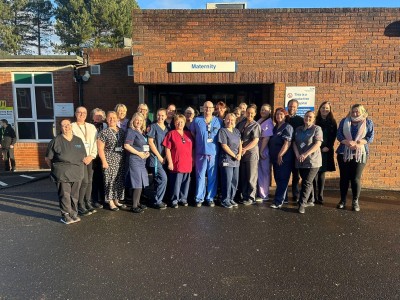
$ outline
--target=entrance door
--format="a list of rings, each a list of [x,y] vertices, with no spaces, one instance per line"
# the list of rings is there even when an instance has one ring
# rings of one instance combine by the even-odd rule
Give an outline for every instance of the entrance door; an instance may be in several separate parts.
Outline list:
[[[249,84],[247,85],[152,85],[146,86],[148,104],[152,112],[155,112],[158,108],[162,107],[166,108],[170,104],[175,104],[177,108],[178,112],[182,113],[188,106],[190,106],[199,111],[205,101],[210,99],[214,104],[220,101],[224,101],[231,111],[242,102],[246,102],[248,104],[252,103],[256,104],[258,108],[265,103],[272,103],[273,95],[273,84]]]

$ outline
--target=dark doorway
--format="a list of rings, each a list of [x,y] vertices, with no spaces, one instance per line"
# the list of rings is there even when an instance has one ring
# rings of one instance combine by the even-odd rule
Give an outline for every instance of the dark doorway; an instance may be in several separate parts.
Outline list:
[[[206,100],[210,100],[215,103],[223,100],[232,111],[240,102],[252,103],[256,104],[258,108],[265,103],[271,104],[273,99],[273,84],[247,84],[235,85],[230,85],[146,85],[147,104],[150,106],[150,111],[154,113],[158,108],[163,107],[165,108],[168,104],[172,103],[176,105],[178,112],[183,112],[187,106],[191,106],[199,111],[201,107]]]

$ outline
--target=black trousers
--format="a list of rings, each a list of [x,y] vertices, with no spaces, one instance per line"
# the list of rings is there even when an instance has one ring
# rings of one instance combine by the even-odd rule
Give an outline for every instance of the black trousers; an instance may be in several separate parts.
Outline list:
[[[353,200],[358,200],[360,195],[361,189],[361,179],[362,173],[367,163],[358,163],[353,159],[347,162],[344,162],[342,154],[338,154],[337,159],[340,171],[340,186],[341,202],[345,203],[349,186],[349,182],[351,185]]]
[[[84,177],[81,184],[79,192],[79,208],[83,209],[87,209],[91,207],[92,186],[93,172],[93,161],[89,164],[84,166]]]
[[[16,166],[14,154],[14,148],[9,148],[7,149],[2,149],[3,158],[5,167],[5,171],[10,171],[10,170],[14,171]],[[11,169],[10,167],[11,164]]]
[[[78,213],[78,199],[81,182],[56,182],[58,193],[59,203],[62,216],[63,215],[68,214],[71,216],[76,216]]]

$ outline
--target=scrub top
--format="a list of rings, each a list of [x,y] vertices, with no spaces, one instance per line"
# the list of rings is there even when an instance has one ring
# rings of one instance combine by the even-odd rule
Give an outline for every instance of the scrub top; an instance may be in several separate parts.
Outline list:
[[[261,132],[261,128],[259,124],[255,121],[254,120],[247,126],[245,126],[247,122],[246,118],[245,120],[236,125],[239,130],[241,134],[241,138],[243,143],[242,146],[245,147],[249,144],[256,138],[260,138]],[[259,160],[259,151],[258,144],[251,149],[246,151],[242,158],[242,161],[246,161]]]
[[[168,128],[166,126],[164,130],[156,123],[154,123],[150,125],[150,130],[147,134],[148,138],[152,138],[154,139],[154,143],[158,151],[162,157],[165,157],[165,149],[163,145],[162,144],[165,137],[168,132]],[[156,165],[159,165],[159,161],[155,154],[151,153],[149,158],[149,162],[148,162],[150,167],[156,167]]]
[[[201,117],[196,117],[190,126],[190,130],[195,138],[196,151],[196,155],[216,155],[218,152],[218,132],[222,125],[221,121],[216,117],[212,117],[210,124],[206,123],[204,116],[199,116]]]
[[[312,125],[311,127],[304,130],[304,126],[301,126],[296,129],[294,137],[295,146],[300,154],[306,153],[309,149],[313,147],[315,143],[319,141],[323,142],[323,133],[321,127],[316,125]],[[317,168],[321,167],[322,163],[322,158],[320,148],[316,149],[318,150],[306,157],[306,158],[302,163],[296,159],[296,168]]]
[[[226,144],[235,155],[237,155],[239,151],[239,147],[241,142],[241,138],[240,131],[236,128],[235,127],[231,133],[227,128],[221,128],[218,135],[218,140],[220,144]],[[223,167],[239,167],[241,162],[237,160],[227,153],[222,149],[221,148],[220,157],[220,166]]]
[[[292,139],[293,133],[293,128],[290,124],[286,123],[284,123],[279,129],[277,125],[276,125],[273,130],[273,136],[271,136],[268,144],[270,153],[270,158],[272,163],[276,163],[277,161],[278,155],[281,149],[285,142],[285,141],[289,141],[289,143]],[[292,157],[294,154],[291,146],[285,154],[284,157]]]
[[[129,164],[129,168],[127,173],[125,182],[128,188],[141,188],[145,187],[149,185],[148,174],[145,165],[147,160],[141,158],[137,155],[127,152],[129,153],[128,160]],[[138,151],[143,152],[145,147],[142,147],[146,145],[148,146],[146,137],[141,133],[136,130],[129,128],[125,140],[125,144],[128,144]]]

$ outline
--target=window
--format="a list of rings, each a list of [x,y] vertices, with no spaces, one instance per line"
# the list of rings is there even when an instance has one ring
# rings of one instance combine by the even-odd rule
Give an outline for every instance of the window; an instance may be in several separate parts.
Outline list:
[[[133,75],[133,65],[128,65],[127,68],[127,72],[128,76],[132,77]]]
[[[49,141],[54,137],[54,121],[55,123],[54,110],[53,82],[52,73],[14,73],[13,78],[15,122],[17,136],[19,140]]]
[[[100,65],[91,65],[90,67],[90,71],[91,75],[100,75],[101,73]]]

